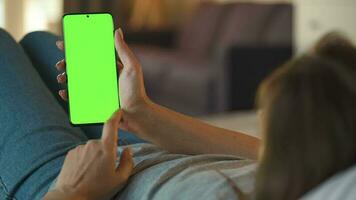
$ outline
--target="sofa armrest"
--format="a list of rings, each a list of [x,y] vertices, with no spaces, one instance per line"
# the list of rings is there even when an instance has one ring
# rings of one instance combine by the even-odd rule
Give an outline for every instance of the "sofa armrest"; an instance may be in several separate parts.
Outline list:
[[[233,46],[228,52],[227,56],[228,76],[226,80],[228,80],[227,86],[228,90],[227,95],[229,110],[240,110],[253,109],[255,102],[255,98],[258,86],[262,81],[265,78],[275,69],[283,64],[291,58],[293,53],[293,50],[291,46],[277,47],[249,47]]]

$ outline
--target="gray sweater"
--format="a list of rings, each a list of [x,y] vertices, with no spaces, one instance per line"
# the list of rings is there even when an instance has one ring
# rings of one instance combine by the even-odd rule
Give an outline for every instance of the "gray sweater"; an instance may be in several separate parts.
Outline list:
[[[239,197],[252,196],[254,187],[254,178],[256,165],[254,161],[228,155],[193,155],[171,154],[151,144],[137,144],[129,146],[132,147],[135,166],[133,173],[126,186],[114,199],[119,200],[178,200],[219,200],[240,199]],[[118,148],[118,155],[121,155],[122,150],[128,146],[122,146]],[[56,180],[51,185],[50,190],[54,187]]]
[[[240,158],[235,156],[225,155],[190,155],[170,154],[150,144],[138,144],[130,146],[134,153],[134,157],[135,167],[134,172],[127,185],[121,192],[116,199],[144,200],[148,199],[161,200],[168,199],[172,200],[177,199],[211,200],[240,199],[237,197],[246,195],[248,196],[252,195],[254,183],[254,174],[256,166],[255,161]],[[117,150],[121,151],[122,147]]]
[[[250,160],[228,155],[193,155],[171,154],[151,144],[137,144],[130,145],[134,153],[134,158],[135,166],[133,174],[130,178],[125,188],[116,196],[116,200],[182,200],[217,200],[242,199],[239,197],[253,197],[256,166],[256,162]],[[356,199],[356,165],[334,176],[304,196],[301,200],[337,200],[341,199],[346,200],[352,200]],[[122,151],[127,146],[118,147],[118,156]],[[56,183],[54,181],[52,186]]]

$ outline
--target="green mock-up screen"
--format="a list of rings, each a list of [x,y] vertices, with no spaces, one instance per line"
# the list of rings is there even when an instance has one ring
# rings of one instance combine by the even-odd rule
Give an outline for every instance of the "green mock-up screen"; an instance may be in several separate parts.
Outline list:
[[[106,13],[98,14],[71,14],[63,16],[63,27],[66,65],[69,106],[70,120],[72,124],[78,125],[98,123],[104,123],[112,114],[116,110],[120,107],[119,102],[119,96],[116,66],[116,62],[114,44],[114,36],[112,15]]]

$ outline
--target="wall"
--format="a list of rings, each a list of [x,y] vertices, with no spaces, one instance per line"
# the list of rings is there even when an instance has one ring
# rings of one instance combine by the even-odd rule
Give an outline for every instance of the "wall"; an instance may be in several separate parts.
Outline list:
[[[24,35],[26,33],[37,30],[48,30],[52,32],[58,33],[59,31],[60,19],[62,15],[62,0],[1,0],[5,9],[1,13],[4,17],[4,21],[2,25],[0,23],[0,26],[5,28],[17,40],[21,39]]]
[[[4,4],[4,0],[0,0],[0,27],[4,27],[5,25],[5,15],[4,10],[5,12]]]
[[[295,43],[298,54],[310,48],[321,36],[330,31],[335,30],[345,34],[350,38],[356,43],[356,0],[294,0],[296,10],[295,15]]]
[[[22,36],[23,32],[24,24],[23,26],[24,20],[24,4],[23,0],[4,0],[4,26],[8,32],[10,32],[15,39],[19,39]]]

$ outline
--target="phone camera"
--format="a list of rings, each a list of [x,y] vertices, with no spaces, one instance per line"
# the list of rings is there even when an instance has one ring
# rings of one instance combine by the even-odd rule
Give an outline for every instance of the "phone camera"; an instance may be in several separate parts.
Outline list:
[[[86,15],[87,18],[89,18],[89,15]]]

